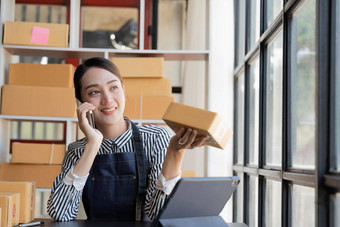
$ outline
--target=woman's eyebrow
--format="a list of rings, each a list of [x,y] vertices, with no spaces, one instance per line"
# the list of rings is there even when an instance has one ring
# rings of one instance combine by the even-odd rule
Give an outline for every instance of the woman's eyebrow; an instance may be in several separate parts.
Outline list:
[[[110,81],[108,81],[107,84],[113,83],[119,81],[116,79]]]
[[[86,90],[92,87],[96,87],[100,85],[98,84],[90,84],[92,85],[88,85],[85,89]],[[110,84],[119,81],[116,79],[110,81],[108,81],[107,84]]]

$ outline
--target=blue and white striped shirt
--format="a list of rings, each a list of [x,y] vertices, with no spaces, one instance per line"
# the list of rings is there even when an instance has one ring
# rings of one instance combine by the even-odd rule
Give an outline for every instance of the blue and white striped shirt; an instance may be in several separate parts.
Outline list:
[[[143,148],[150,165],[150,171],[148,175],[148,184],[145,202],[145,213],[150,219],[154,219],[162,207],[167,196],[163,191],[156,188],[156,183],[160,173],[170,139],[170,132],[162,127],[151,125],[144,125],[139,127],[143,143]],[[82,192],[82,190],[78,190],[72,185],[66,185],[63,181],[64,178],[69,171],[79,160],[84,150],[87,140],[85,138],[70,144],[62,165],[62,171],[56,178],[53,184],[47,207],[47,211],[51,217],[58,221],[69,221],[74,219],[77,215]],[[125,133],[113,140],[106,139],[104,138],[98,153],[97,155],[127,152],[134,152],[132,141],[132,129],[130,125],[128,130]]]

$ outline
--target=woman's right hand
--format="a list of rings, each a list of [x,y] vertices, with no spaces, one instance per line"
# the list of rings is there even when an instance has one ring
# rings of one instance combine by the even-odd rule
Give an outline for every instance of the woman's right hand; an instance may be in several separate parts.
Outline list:
[[[85,103],[82,103],[78,106],[77,111],[78,123],[81,130],[85,135],[87,138],[88,142],[92,142],[101,144],[103,138],[103,134],[98,130],[92,127],[91,126],[86,116],[86,113],[91,110],[93,111],[95,108],[96,107],[92,104],[87,102],[83,102]]]

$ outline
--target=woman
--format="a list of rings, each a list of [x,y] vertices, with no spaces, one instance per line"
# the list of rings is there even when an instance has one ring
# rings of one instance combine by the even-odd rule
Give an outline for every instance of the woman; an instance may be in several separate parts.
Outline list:
[[[203,145],[206,138],[197,136],[197,131],[190,129],[186,130],[182,128],[171,139],[168,131],[161,127],[153,125],[141,126],[137,127],[129,120],[123,116],[125,104],[124,86],[118,68],[109,60],[102,58],[92,58],[87,60],[76,69],[74,76],[74,84],[76,97],[81,103],[77,109],[77,115],[80,128],[86,136],[85,138],[70,144],[62,165],[62,171],[57,177],[53,185],[47,208],[49,215],[57,221],[68,221],[73,219],[77,216],[81,194],[88,219],[140,220],[147,215],[150,219],[154,219],[162,207],[166,198],[171,192],[181,175],[181,167],[185,149],[191,149]],[[87,120],[86,115],[89,110],[93,112],[96,128],[92,128]]]

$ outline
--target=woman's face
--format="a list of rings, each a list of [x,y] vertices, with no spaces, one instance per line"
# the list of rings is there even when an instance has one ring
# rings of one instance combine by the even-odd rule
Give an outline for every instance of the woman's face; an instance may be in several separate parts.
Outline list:
[[[120,80],[115,75],[108,71],[104,69],[100,68],[92,67],[84,74],[81,80],[81,96],[84,102],[89,102],[95,106],[94,115],[95,122],[97,127],[106,126],[113,124],[123,119],[123,114],[125,106],[125,101],[124,88],[122,85]]]

